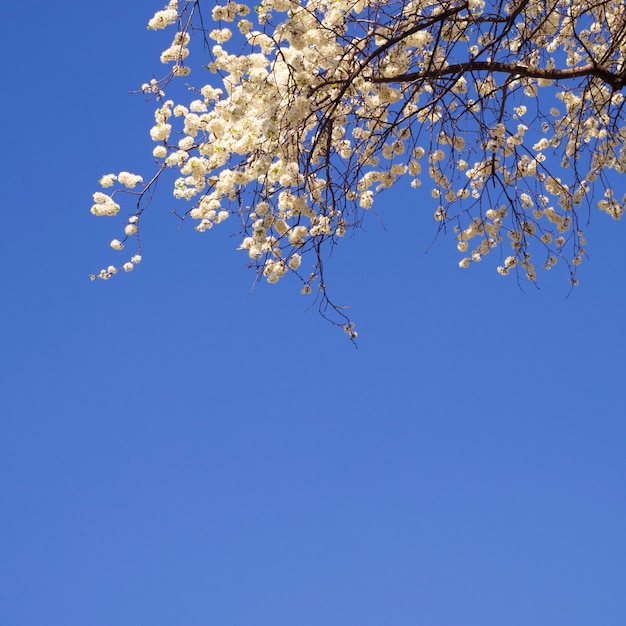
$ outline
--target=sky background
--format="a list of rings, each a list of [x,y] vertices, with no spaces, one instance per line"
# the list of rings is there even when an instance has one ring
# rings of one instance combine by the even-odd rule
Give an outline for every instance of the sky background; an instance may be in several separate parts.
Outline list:
[[[89,211],[100,175],[125,170],[150,175],[152,105],[128,93],[162,69],[157,58],[174,33],[149,33],[145,26],[160,2],[52,2],[8,3],[3,12],[4,95],[0,101],[2,149],[0,280],[0,625],[5,626],[295,626],[620,625],[626,623],[626,473],[624,226],[597,212],[587,231],[589,258],[579,269],[580,286],[570,295],[564,268],[540,275],[540,289],[497,275],[495,258],[461,271],[453,239],[439,239],[426,255],[434,232],[431,200],[419,192],[393,195],[378,211],[387,231],[374,219],[335,250],[328,274],[336,301],[352,305],[360,348],[310,310],[295,281],[259,285],[250,296],[253,277],[226,224],[201,235],[167,213],[175,204],[164,186],[144,225],[144,262],[131,274],[92,283],[87,276],[121,257],[107,243],[121,233],[122,221],[93,217]]]

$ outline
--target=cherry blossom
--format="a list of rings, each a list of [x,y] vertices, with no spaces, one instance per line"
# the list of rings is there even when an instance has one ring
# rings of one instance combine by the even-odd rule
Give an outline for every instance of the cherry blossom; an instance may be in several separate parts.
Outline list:
[[[239,247],[252,267],[271,284],[289,275],[299,278],[301,294],[317,293],[321,313],[356,338],[353,323],[330,299],[323,273],[329,250],[347,233],[357,230],[373,207],[383,208],[385,189],[425,187],[429,201],[424,203],[437,232],[452,231],[464,269],[494,254],[496,272],[537,280],[537,268],[551,269],[560,260],[574,285],[576,269],[586,257],[583,227],[593,206],[617,220],[623,215],[625,199],[612,192],[617,176],[626,170],[626,131],[623,90],[626,83],[626,8],[622,0],[262,0],[253,12],[246,4],[229,1],[209,6],[201,0],[172,0],[148,21],[149,30],[174,29],[159,60],[170,68],[164,79],[145,82],[140,90],[155,103],[154,124],[149,130],[156,170],[148,182],[130,172],[103,175],[99,184],[114,191],[94,194],[93,214],[112,217],[120,212],[118,192],[136,196],[132,215],[123,228],[126,239],[111,241],[112,248],[122,249],[128,237],[137,237],[138,253],[121,268],[129,272],[140,259],[139,232],[156,181],[166,169],[176,172],[172,193],[185,207],[176,212],[203,233],[227,221],[241,226]],[[108,279],[115,273],[110,266],[94,277]],[[182,78],[191,84],[186,92],[176,87]]]

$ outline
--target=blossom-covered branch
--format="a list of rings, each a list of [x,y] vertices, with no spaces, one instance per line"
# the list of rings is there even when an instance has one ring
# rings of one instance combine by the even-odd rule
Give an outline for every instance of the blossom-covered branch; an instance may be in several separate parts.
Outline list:
[[[621,90],[626,82],[626,73],[622,70],[618,75],[600,67],[589,64],[584,66],[564,69],[531,67],[517,63],[502,63],[491,61],[470,61],[465,63],[459,63],[443,67],[431,68],[416,72],[402,74],[395,76],[374,76],[370,78],[372,83],[384,83],[417,82],[437,78],[441,78],[448,75],[463,74],[470,72],[477,72],[500,73],[519,78],[531,78],[554,81],[563,81],[578,78],[595,76],[617,91]]]
[[[239,249],[247,254],[250,265],[271,284],[290,274],[299,279],[302,294],[316,293],[321,312],[355,338],[354,326],[344,308],[331,303],[324,275],[329,249],[347,233],[357,230],[383,191],[395,185],[427,186],[432,200],[431,214],[439,231],[450,225],[465,269],[495,252],[499,274],[517,273],[535,282],[538,265],[548,270],[561,261],[574,285],[576,269],[586,255],[581,209],[593,204],[617,220],[624,212],[624,198],[616,199],[612,184],[626,169],[626,133],[623,88],[626,83],[626,8],[622,0],[263,0],[252,15],[247,5],[229,1],[211,8],[210,25],[204,0],[172,1],[149,20],[149,29],[176,28],[176,33],[160,60],[173,68],[166,78],[145,83],[141,91],[156,98],[155,125],[149,130],[158,171],[146,186],[138,176],[124,173],[102,177],[102,186],[122,185],[111,194],[95,193],[93,214],[113,216],[121,209],[115,194],[143,184],[124,230],[126,237],[136,236],[156,179],[166,170],[178,171],[172,195],[191,204],[181,213],[196,221],[196,231],[205,232],[236,214],[242,230]],[[168,98],[172,80],[192,75],[189,94]],[[97,275],[109,279],[117,269],[112,265]],[[113,240],[112,247],[121,250],[126,240]],[[138,259],[137,254],[123,266],[128,271]],[[196,38],[210,47],[193,47]]]

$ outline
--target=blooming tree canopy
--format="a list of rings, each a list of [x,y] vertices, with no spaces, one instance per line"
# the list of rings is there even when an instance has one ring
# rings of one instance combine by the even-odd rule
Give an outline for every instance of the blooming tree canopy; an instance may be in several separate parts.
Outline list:
[[[96,276],[106,280],[122,268],[128,272],[142,259],[138,233],[156,181],[168,168],[177,172],[172,195],[186,203],[179,214],[195,221],[195,228],[202,233],[228,220],[241,232],[240,247],[252,266],[271,284],[292,273],[299,278],[302,294],[317,293],[321,312],[355,338],[354,326],[343,309],[330,301],[324,280],[325,251],[358,227],[383,190],[396,185],[424,186],[432,198],[431,213],[437,230],[449,229],[461,254],[459,265],[464,269],[495,252],[499,274],[515,273],[535,282],[538,266],[549,270],[560,260],[574,285],[576,267],[585,257],[583,226],[595,206],[617,220],[623,215],[625,198],[617,198],[610,183],[626,170],[626,132],[623,89],[626,83],[626,9],[624,0],[264,0],[256,8],[230,1],[217,5],[203,0],[173,0],[150,19],[147,28],[175,30],[171,45],[160,55],[170,73],[141,87],[156,103],[155,122],[150,130],[156,167],[149,181],[128,172],[104,175],[99,183],[113,193],[95,192],[92,214],[112,216],[120,212],[119,191],[134,195],[122,239],[110,242],[115,250],[125,249],[128,238],[136,238],[137,248],[121,266],[104,269]],[[191,82],[183,100],[167,98],[173,81]],[[191,41],[199,40],[205,45],[196,53]]]

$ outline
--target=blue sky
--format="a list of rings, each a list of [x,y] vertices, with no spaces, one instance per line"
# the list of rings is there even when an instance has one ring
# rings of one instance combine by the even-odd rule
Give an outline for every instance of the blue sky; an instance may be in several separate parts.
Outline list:
[[[350,305],[359,330],[359,350],[311,310],[293,282],[258,286],[250,296],[253,279],[225,226],[204,234],[178,227],[166,189],[152,205],[144,236],[144,262],[131,274],[92,283],[87,276],[119,257],[107,247],[122,225],[88,213],[98,177],[112,171],[150,172],[152,106],[127,93],[161,70],[157,57],[172,36],[146,32],[145,24],[160,4],[41,2],[7,5],[1,49],[6,62],[0,122],[4,142],[1,229],[2,331],[0,335],[0,623],[7,626],[186,625],[252,626],[427,625],[623,624],[625,620],[626,512],[626,411],[624,407],[624,226],[597,212],[587,232],[590,259],[580,267],[580,286],[569,296],[565,272],[540,273],[540,289],[496,275],[494,259],[460,271],[454,241],[443,238],[426,254],[434,232],[429,198],[419,193],[395,195],[378,211],[386,231],[372,218],[358,237],[344,240],[333,256],[329,277],[337,300]]]

